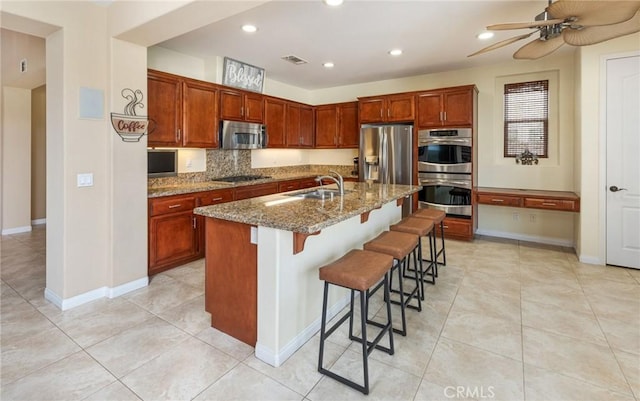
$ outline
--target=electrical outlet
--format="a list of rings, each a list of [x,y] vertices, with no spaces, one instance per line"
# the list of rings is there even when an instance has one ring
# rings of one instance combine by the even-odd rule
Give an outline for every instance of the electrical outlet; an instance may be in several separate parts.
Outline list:
[[[531,223],[536,223],[537,219],[537,216],[534,214],[530,214],[529,219]]]
[[[512,220],[515,221],[519,221],[520,219],[519,213],[513,213],[512,216]]]
[[[187,159],[186,162],[186,166],[187,168],[191,168],[193,164],[192,159]]]

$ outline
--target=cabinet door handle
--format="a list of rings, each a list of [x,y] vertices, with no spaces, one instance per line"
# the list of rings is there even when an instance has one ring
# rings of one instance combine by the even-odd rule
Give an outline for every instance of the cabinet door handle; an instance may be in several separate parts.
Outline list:
[[[504,200],[502,199],[493,199],[492,197],[492,202],[504,202]]]
[[[181,204],[174,204],[176,205],[171,205],[167,207],[170,209],[172,209],[181,207]]]
[[[390,117],[390,109],[387,109],[387,117]]]
[[[197,227],[197,222],[196,224],[197,220],[195,216],[192,219],[193,225],[193,229],[196,229]]]
[[[445,110],[443,113],[444,117],[443,120],[446,121],[447,119],[447,113]]]
[[[439,113],[439,120],[442,121],[443,119],[443,113],[441,110]]]
[[[244,117],[244,107],[241,107],[241,116]]]
[[[543,202],[542,205],[545,206],[556,206],[556,203],[548,202]]]
[[[443,226],[444,229],[448,229],[449,227],[446,225]]]
[[[176,133],[176,142],[180,142],[181,138],[181,129],[178,129]]]
[[[215,197],[217,198],[213,198],[212,201],[213,202],[218,201],[223,199],[223,197]]]
[[[381,108],[380,110],[380,118],[384,117],[383,116],[383,112]]]

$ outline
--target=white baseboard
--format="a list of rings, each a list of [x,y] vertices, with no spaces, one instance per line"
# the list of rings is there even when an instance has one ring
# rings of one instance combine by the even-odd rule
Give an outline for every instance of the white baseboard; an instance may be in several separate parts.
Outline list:
[[[1,235],[8,235],[12,234],[23,233],[32,231],[32,229],[31,225],[27,226],[17,227],[12,228],[2,229]]]
[[[46,224],[46,218],[42,218],[40,219],[36,219],[31,221],[32,226],[35,225],[42,225]]]
[[[490,230],[481,229],[477,229],[475,234],[480,235],[502,238],[531,242],[544,244],[551,245],[574,248],[575,244],[570,240],[548,237],[536,236],[520,234]]]
[[[594,256],[584,255],[579,255],[579,260],[581,263],[599,265],[605,265],[604,261],[603,261],[599,258]]]
[[[45,288],[45,299],[51,302],[61,310],[65,311],[95,300],[106,297],[110,298],[114,298],[143,287],[147,286],[149,281],[147,276],[127,283],[116,287],[102,287],[64,300],[47,288]]]
[[[321,329],[321,316],[308,326],[299,334],[288,343],[278,352],[277,352],[257,342],[255,349],[255,356],[259,359],[275,367],[279,367],[283,363],[310,339]],[[327,310],[328,321],[341,311],[350,301],[350,294],[348,294]]]

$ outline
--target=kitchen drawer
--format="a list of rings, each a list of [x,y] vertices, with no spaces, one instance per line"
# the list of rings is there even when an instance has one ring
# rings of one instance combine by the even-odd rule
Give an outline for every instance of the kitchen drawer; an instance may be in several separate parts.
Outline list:
[[[521,199],[520,197],[500,195],[496,195],[478,194],[477,199],[478,204],[486,204],[503,206],[520,207],[522,206]]]
[[[279,182],[278,185],[278,192],[285,192],[299,189],[301,188],[300,184],[301,184],[300,180],[290,180],[292,181],[287,181]]]
[[[197,194],[196,199],[196,203],[198,207],[212,205],[220,203],[229,202],[234,200],[234,188],[229,188],[231,189],[216,190],[204,192]]]
[[[446,217],[444,221],[445,238],[453,238],[469,240],[472,236],[472,221],[469,219],[457,219]],[[440,227],[438,224],[438,237],[440,237]]]
[[[237,187],[235,193],[235,200],[241,200],[249,198],[263,196],[276,193],[278,192],[278,182],[272,182],[274,183],[260,184],[247,186]]]
[[[192,211],[195,207],[195,198],[192,196],[171,197],[164,197],[152,199],[149,202],[149,216],[153,216],[186,211]]]
[[[300,188],[302,189],[306,188],[310,188],[318,186],[320,184],[314,179],[316,178],[307,178],[300,180]]]
[[[524,198],[524,207],[531,208],[543,209],[565,211],[577,211],[578,207],[576,201],[572,200],[543,199],[541,198]]]

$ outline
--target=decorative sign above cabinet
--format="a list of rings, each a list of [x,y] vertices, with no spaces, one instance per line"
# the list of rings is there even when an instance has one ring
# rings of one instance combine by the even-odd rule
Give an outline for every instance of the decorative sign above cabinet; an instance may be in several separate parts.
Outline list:
[[[256,67],[227,57],[224,58],[223,75],[223,85],[225,85],[256,92],[262,93],[265,73],[263,68]]]

